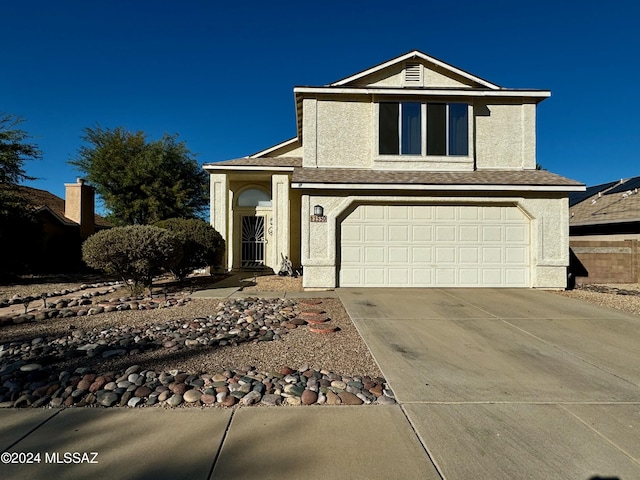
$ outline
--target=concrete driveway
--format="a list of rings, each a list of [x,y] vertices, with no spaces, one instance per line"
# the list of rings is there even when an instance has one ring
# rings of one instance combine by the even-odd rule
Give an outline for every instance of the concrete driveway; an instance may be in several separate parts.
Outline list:
[[[486,478],[497,479],[640,479],[640,317],[602,308],[547,292],[523,289],[339,289],[338,294],[394,391],[404,411],[441,476],[446,480]]]

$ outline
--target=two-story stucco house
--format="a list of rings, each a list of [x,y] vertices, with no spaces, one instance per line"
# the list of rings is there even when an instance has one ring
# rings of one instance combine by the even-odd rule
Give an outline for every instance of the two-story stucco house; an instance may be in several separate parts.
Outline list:
[[[277,271],[281,254],[289,256],[294,265],[304,266],[303,285],[308,288],[409,286],[512,287],[565,288],[569,257],[568,234],[568,193],[585,189],[581,183],[536,168],[536,105],[551,95],[549,91],[505,89],[418,51],[411,52],[326,86],[294,88],[297,123],[297,137],[245,158],[205,164],[211,180],[211,223],[227,241],[226,265],[230,270],[265,265]]]

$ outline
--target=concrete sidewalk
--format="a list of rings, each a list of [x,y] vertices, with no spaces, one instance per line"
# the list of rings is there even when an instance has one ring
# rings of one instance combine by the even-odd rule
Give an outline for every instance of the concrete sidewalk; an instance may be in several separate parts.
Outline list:
[[[313,407],[251,407],[224,410],[219,408],[147,409],[126,409],[0,410],[0,435],[2,451],[14,452],[17,463],[7,465],[4,453],[0,469],[0,478],[5,479],[146,479],[152,480],[261,479],[301,478],[312,479],[341,478],[348,479],[419,479],[436,480],[440,478],[399,406],[317,406]],[[37,463],[25,464],[28,459]]]

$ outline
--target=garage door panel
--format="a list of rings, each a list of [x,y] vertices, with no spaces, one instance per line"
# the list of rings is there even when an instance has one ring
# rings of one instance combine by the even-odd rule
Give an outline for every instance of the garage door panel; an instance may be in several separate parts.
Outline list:
[[[479,247],[459,247],[459,262],[462,264],[479,264],[480,262]]]
[[[432,279],[433,269],[417,268],[412,268],[412,285],[429,286],[433,286],[433,277]]]
[[[436,225],[436,242],[450,242],[455,241],[456,237],[456,227],[453,225]]]
[[[524,265],[526,261],[526,249],[522,247],[505,247],[505,263],[509,265]]]
[[[467,286],[480,286],[480,270],[477,268],[460,268],[458,271],[459,276],[458,280],[458,284],[463,284]]]
[[[368,263],[378,264],[382,264],[386,263],[385,252],[385,247],[381,246],[366,246],[365,249],[364,261]]]
[[[386,280],[385,276],[386,268],[368,268],[364,270],[364,281],[367,286],[386,286]]]
[[[363,238],[362,234],[363,226],[359,225],[347,224],[343,225],[342,232],[342,239],[347,241],[356,242],[362,242]]]
[[[464,221],[468,220],[472,221],[476,221],[480,219],[480,207],[470,206],[465,208],[458,210],[459,214],[459,219]]]
[[[409,284],[410,279],[410,273],[409,268],[402,268],[398,269],[394,268],[389,268],[388,271],[389,279],[388,277],[389,285],[396,286],[404,286]]]
[[[414,242],[431,242],[433,238],[433,226],[427,225],[412,225],[411,228],[412,236],[411,240]]]
[[[435,272],[436,274],[436,285],[456,285],[456,273],[457,273],[455,268],[436,268]]]
[[[511,242],[524,243],[527,238],[527,230],[524,226],[516,225],[509,225],[505,227],[505,238],[507,242]]]
[[[390,225],[388,232],[388,242],[409,242],[409,225]]]
[[[343,264],[347,264],[352,263],[357,264],[362,262],[362,253],[363,247],[357,246],[344,246],[342,249],[342,258]]]
[[[435,218],[440,221],[445,220],[456,220],[456,211],[457,207],[451,206],[439,206],[434,208],[436,213]]]
[[[518,208],[511,207],[464,206],[369,205],[357,207],[340,225],[341,236],[339,281],[341,286],[516,286],[526,287],[530,285],[529,220]]]
[[[393,208],[388,208],[387,213],[387,217],[391,222],[396,221],[403,221],[404,224],[409,219],[409,206],[393,206]]]
[[[385,242],[385,232],[386,228],[382,225],[365,225],[364,230],[364,242]]]
[[[428,247],[411,247],[412,257],[412,264],[432,263],[432,247]]]
[[[367,220],[385,220],[385,212],[386,206],[376,205],[368,205],[364,207],[364,218]],[[357,208],[363,208],[362,206]]]
[[[499,247],[482,247],[482,263],[487,264],[496,263],[494,264],[499,264],[503,263],[502,255],[503,253],[503,249]]]
[[[450,247],[436,247],[435,250],[436,255],[435,256],[435,261],[437,265],[455,263],[456,259],[456,248],[452,246]]]
[[[433,206],[411,206],[409,211],[410,213],[410,218],[413,220],[433,220]]]
[[[459,242],[465,242],[478,243],[480,236],[480,225],[470,225],[468,226],[462,225],[459,227]]]
[[[396,247],[388,247],[389,257],[389,264],[392,265],[400,263],[407,266],[410,260],[409,251],[409,246],[398,246]]]

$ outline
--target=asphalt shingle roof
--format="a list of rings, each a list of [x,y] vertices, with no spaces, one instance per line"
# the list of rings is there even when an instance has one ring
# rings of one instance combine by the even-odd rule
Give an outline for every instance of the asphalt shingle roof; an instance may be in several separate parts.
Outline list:
[[[436,172],[414,171],[386,171],[363,169],[345,169],[303,168],[294,170],[292,182],[297,183],[372,184],[461,185],[505,185],[540,186],[582,186],[582,183],[542,170],[523,170],[515,171],[487,170],[464,172]]]

